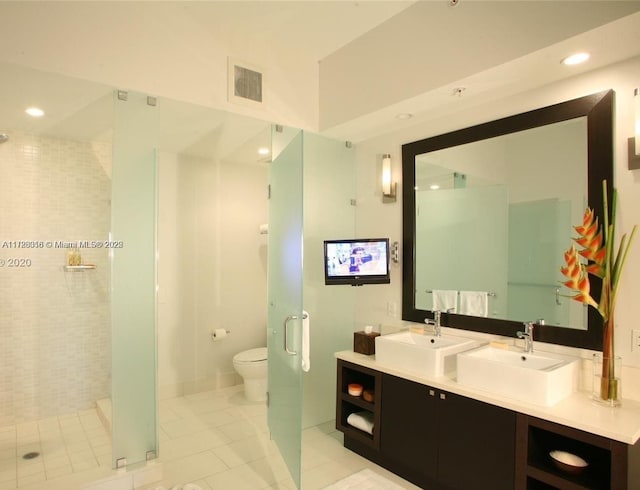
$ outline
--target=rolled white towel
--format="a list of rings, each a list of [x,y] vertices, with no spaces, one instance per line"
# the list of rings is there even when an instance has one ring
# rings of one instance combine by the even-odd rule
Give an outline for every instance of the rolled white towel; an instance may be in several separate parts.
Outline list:
[[[373,413],[366,411],[351,413],[347,418],[347,423],[352,426],[358,429],[373,435],[374,424],[373,417]]]

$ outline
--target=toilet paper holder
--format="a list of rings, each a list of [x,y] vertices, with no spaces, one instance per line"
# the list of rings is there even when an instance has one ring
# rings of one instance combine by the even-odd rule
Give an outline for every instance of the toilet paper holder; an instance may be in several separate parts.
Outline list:
[[[216,332],[215,330],[211,332],[211,339],[215,341],[217,337]],[[225,330],[226,334],[230,334],[230,330]]]

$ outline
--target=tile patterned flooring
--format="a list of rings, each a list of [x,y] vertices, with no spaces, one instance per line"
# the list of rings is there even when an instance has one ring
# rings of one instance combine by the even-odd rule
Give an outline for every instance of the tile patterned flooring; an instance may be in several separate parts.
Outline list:
[[[163,466],[163,480],[140,488],[144,490],[170,489],[175,485],[193,483],[206,490],[296,489],[275,444],[269,437],[264,403],[250,403],[245,400],[241,385],[226,389],[200,393],[161,401],[159,411],[160,461]],[[0,490],[75,490],[111,474],[111,447],[109,435],[94,409],[83,412],[0,429]],[[341,433],[336,431],[331,422],[304,430],[302,438],[302,489],[307,490],[321,489],[363,469],[368,469],[407,489],[418,488],[343,447]],[[33,450],[42,454],[37,459],[23,460],[22,455]]]
[[[111,444],[110,435],[105,429],[95,410],[87,411],[0,428],[0,490],[27,489],[65,489],[80,488],[81,483],[95,477],[99,478],[109,473],[111,462]],[[31,459],[23,459],[23,455],[34,452],[40,453],[38,457]],[[57,481],[66,486],[55,486]]]

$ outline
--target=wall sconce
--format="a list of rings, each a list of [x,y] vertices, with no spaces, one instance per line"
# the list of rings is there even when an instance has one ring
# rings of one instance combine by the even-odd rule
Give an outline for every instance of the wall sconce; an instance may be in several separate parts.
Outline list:
[[[392,183],[391,163],[391,156],[388,154],[384,154],[382,161],[382,203],[396,202],[396,195],[397,183],[393,182]]]
[[[633,103],[634,111],[634,137],[628,138],[628,166],[629,170],[640,169],[640,89],[636,88],[634,92],[634,99]]]

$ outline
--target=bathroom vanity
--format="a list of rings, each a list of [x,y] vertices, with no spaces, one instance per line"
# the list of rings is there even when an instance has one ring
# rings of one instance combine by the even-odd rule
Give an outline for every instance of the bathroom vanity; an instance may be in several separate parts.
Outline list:
[[[640,489],[640,403],[626,400],[622,407],[613,409],[592,402],[586,393],[575,393],[551,407],[544,407],[503,397],[460,385],[452,378],[445,376],[423,376],[391,368],[376,362],[375,357],[345,351],[337,353],[336,428],[344,433],[344,446],[423,488],[431,490],[537,490],[556,489],[577,490],[596,489],[631,490]],[[577,475],[557,467],[549,453],[555,449],[580,454],[590,465]],[[368,411],[374,424],[373,435],[350,426],[347,422],[350,413]],[[372,403],[348,394],[348,384],[359,383],[376,394]]]

